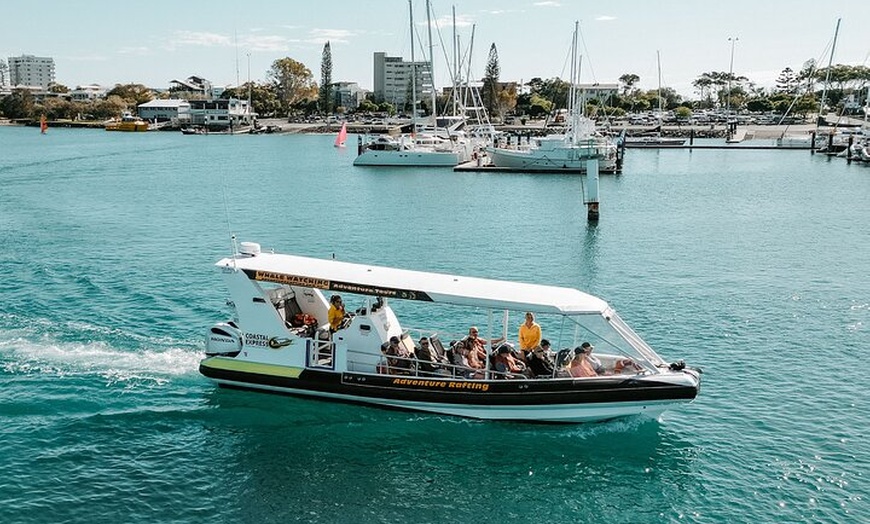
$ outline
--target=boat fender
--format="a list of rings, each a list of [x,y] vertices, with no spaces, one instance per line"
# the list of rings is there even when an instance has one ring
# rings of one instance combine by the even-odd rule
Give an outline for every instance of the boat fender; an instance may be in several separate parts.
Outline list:
[[[686,366],[684,361],[683,360],[679,360],[679,361],[672,363],[669,365],[669,369],[673,371],[679,371],[684,370]]]

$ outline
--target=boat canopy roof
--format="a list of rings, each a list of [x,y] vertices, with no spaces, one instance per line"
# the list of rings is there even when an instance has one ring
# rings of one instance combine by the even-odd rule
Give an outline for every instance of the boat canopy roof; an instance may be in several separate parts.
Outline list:
[[[458,305],[570,315],[603,314],[609,307],[605,301],[576,289],[409,270],[289,255],[257,252],[253,255],[240,255],[220,260],[216,265],[220,267],[234,267],[245,272],[253,280],[358,294]]]

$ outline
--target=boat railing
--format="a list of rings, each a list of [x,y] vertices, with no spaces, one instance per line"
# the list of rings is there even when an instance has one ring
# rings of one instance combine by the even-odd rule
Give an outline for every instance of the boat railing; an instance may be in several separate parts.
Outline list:
[[[309,358],[308,367],[334,369],[334,364],[335,344],[330,337],[325,337],[317,336],[312,340],[311,347],[309,354]]]
[[[433,362],[420,359],[415,356],[404,357],[382,354],[376,364],[373,365],[370,353],[352,350],[348,350],[347,359],[347,371],[359,372],[400,377],[407,377],[433,379],[434,378],[468,380],[528,379],[555,379],[560,377],[556,375],[544,377],[531,377],[522,373],[497,371],[491,363],[487,368],[474,368],[446,362]],[[388,359],[395,364],[390,365]]]

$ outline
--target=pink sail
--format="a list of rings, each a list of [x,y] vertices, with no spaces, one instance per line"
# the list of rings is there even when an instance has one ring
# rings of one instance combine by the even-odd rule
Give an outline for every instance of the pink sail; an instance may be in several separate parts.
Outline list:
[[[342,126],[336,138],[334,146],[337,147],[344,147],[347,137],[347,129],[346,122],[343,122]]]

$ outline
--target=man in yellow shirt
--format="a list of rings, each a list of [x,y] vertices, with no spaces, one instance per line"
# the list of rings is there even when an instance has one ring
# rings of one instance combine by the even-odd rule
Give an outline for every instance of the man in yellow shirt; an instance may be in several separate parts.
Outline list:
[[[535,322],[535,318],[533,312],[526,312],[525,317],[525,322],[519,326],[519,346],[524,358],[537,346],[541,344],[542,334],[541,327]]]

